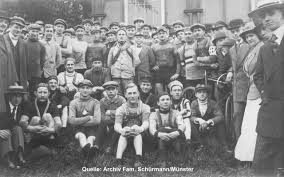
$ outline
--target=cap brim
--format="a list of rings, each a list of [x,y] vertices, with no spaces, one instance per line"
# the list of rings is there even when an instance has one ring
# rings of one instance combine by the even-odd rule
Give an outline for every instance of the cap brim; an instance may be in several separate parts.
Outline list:
[[[278,9],[280,8],[284,8],[284,3],[280,4],[275,4],[271,5],[258,8],[248,13],[248,15],[251,19],[252,18],[259,15],[259,13],[260,13],[268,9],[274,8]]]

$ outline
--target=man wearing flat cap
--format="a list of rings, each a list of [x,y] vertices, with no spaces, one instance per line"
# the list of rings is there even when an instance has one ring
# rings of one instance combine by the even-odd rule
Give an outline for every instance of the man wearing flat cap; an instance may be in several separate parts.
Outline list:
[[[73,126],[74,126],[75,130],[74,134],[76,139],[80,145],[84,158],[87,158],[87,160],[91,160],[98,151],[100,147],[100,142],[103,142],[99,138],[102,136],[97,136],[97,128],[101,121],[101,114],[100,105],[99,101],[91,97],[92,90],[93,84],[88,80],[86,79],[79,83],[79,88],[80,96],[70,102],[69,111],[69,118],[68,122]]]
[[[55,30],[55,34],[54,39],[56,42],[61,48],[62,58],[62,62],[60,66],[57,70],[58,73],[62,72],[65,70],[64,66],[64,62],[66,58],[70,57],[72,55],[72,51],[71,38],[67,37],[64,35],[63,34],[64,30],[67,29],[67,25],[65,20],[61,19],[58,19],[54,21]]]
[[[117,22],[113,22],[109,25],[109,29],[113,30],[117,32],[120,28],[119,23]]]
[[[3,157],[7,160],[9,168],[15,168],[15,161],[12,157],[16,155],[16,164],[22,165],[26,162],[23,157],[24,147],[24,135],[23,130],[19,123],[20,119],[22,115],[26,104],[23,100],[23,96],[27,93],[22,86],[9,86],[5,94],[6,99],[7,111],[0,115],[0,144],[1,158]]]
[[[283,174],[284,160],[284,121],[283,117],[284,111],[284,68],[283,62],[284,54],[284,43],[283,39],[284,21],[284,17],[283,13],[284,7],[284,3],[282,0],[278,1],[268,0],[262,0],[257,4],[257,8],[248,14],[251,17],[260,19],[265,28],[269,29],[272,33],[273,38],[262,46],[260,49],[254,77],[254,82],[261,95],[262,102],[259,110],[256,130],[257,134],[256,146],[253,163],[253,167],[255,171],[255,176],[274,176],[278,171],[278,175]]]
[[[45,62],[46,52],[44,45],[39,41],[38,36],[41,27],[37,24],[30,24],[28,27],[29,33],[29,37],[25,44],[26,44],[26,54],[28,66],[28,72],[29,88],[30,96],[32,96],[36,86],[40,83],[42,82],[43,67]]]
[[[172,25],[174,29],[174,31],[180,30],[181,29],[185,27],[184,23],[180,21],[177,21],[172,24]]]
[[[105,83],[104,82],[103,87],[106,93],[105,97],[104,97],[100,100],[100,104],[102,120],[100,126],[100,128],[103,132],[102,136],[104,137],[108,134],[110,135],[111,139],[110,143],[108,144],[106,150],[105,148],[105,152],[109,153],[113,152],[113,149],[118,140],[119,136],[119,134],[114,131],[115,116],[117,108],[119,108],[122,104],[126,102],[125,98],[119,95],[118,94],[118,86],[117,82],[113,81],[109,81]],[[107,133],[107,129],[108,127],[109,131]]]
[[[104,27],[100,27],[101,35],[101,39],[104,44],[106,43],[106,33],[110,30],[108,28],[103,26]]]
[[[145,45],[144,42],[145,36],[140,32],[136,32],[135,35],[134,40],[135,38],[135,49],[137,52],[139,56],[139,58],[141,62],[137,67],[136,70],[136,75],[135,75],[137,83],[139,83],[142,76],[143,77],[151,77],[152,75],[152,68],[154,67],[155,63],[155,58],[154,54],[152,50],[149,46]]]
[[[142,26],[141,27],[141,31],[144,36],[144,44],[148,46],[151,46],[152,44],[151,31],[151,27],[152,29],[151,25],[145,24]]]
[[[138,18],[134,19],[133,23],[136,27],[136,31],[140,31],[142,26],[143,26],[145,22],[143,18]]]
[[[1,57],[0,64],[0,72],[1,70],[0,78],[1,76],[0,83],[0,112],[5,112],[6,108],[4,96],[4,91],[11,85],[15,84],[15,82],[19,82],[20,85],[24,86],[25,89],[27,89],[28,78],[27,75],[27,61],[25,49],[25,44],[24,40],[20,37],[22,29],[25,25],[24,19],[20,17],[12,17],[10,20],[10,29],[9,33],[0,36],[0,49],[1,47],[0,53]]]
[[[105,42],[106,48],[106,56],[108,56],[110,49],[115,45],[117,40],[116,37],[116,31],[112,30],[109,30],[106,34],[106,44]]]
[[[177,79],[180,75],[180,59],[175,45],[168,41],[169,37],[168,31],[165,27],[161,27],[158,31],[158,33],[160,41],[159,43],[152,46],[153,51],[156,58],[156,63],[154,67],[153,66],[154,74],[154,81],[156,84],[155,86],[158,93],[159,93],[163,92],[166,88],[169,82]]]
[[[129,42],[132,44],[135,44],[134,37],[136,32],[136,28],[135,25],[127,25],[126,29]]]
[[[0,16],[0,34],[4,34],[9,25],[9,18],[8,17]]]

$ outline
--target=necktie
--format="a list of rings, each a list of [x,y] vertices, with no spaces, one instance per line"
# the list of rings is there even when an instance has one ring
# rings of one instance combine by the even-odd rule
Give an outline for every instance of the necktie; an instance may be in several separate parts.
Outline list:
[[[15,105],[12,111],[12,115],[13,119],[15,119],[16,107]]]

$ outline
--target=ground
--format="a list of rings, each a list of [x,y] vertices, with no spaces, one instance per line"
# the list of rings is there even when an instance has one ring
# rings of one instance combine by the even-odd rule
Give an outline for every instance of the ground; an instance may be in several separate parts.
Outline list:
[[[84,176],[89,177],[97,176],[101,177],[120,177],[135,176],[142,177],[147,176],[152,177],[179,177],[183,176],[192,177],[247,177],[252,176],[251,169],[244,167],[234,167],[224,160],[220,153],[216,151],[204,150],[200,152],[194,152],[194,153],[187,151],[186,154],[192,154],[192,156],[185,156],[186,161],[183,165],[170,164],[173,166],[186,168],[186,167],[195,169],[191,172],[136,172],[125,172],[127,171],[119,172],[84,172],[82,169],[82,158],[78,145],[74,142],[72,142],[63,149],[57,150],[56,154],[52,154],[50,150],[42,146],[39,148],[33,151],[31,155],[27,157],[28,165],[18,170],[11,170],[2,165],[0,167],[0,177],[18,177],[22,176],[27,177],[76,177]],[[101,153],[94,160],[89,167],[94,167],[91,169],[95,170],[95,167],[103,169],[105,167],[115,167],[114,158],[103,153]],[[155,157],[156,152],[150,152],[145,155],[146,158],[144,163],[146,167],[151,167],[155,168],[156,161]],[[131,167],[131,151],[125,155],[127,163],[126,163],[125,167]],[[169,159],[174,159],[173,154]],[[189,159],[195,159],[193,160],[187,160]]]

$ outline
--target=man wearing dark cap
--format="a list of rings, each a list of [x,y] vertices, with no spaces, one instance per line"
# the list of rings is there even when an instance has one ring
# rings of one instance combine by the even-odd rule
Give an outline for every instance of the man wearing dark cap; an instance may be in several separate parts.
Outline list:
[[[236,42],[238,45],[241,41],[242,43],[242,40],[240,36],[239,37],[240,32],[240,28],[245,25],[244,24],[244,23],[242,19],[234,19],[229,22],[228,30],[230,30],[232,34],[232,36],[231,36]]]
[[[151,77],[148,77],[144,76],[146,77],[141,77],[138,84],[139,84],[140,98],[143,103],[149,106],[150,106],[151,110],[154,110],[156,107],[156,101],[157,103],[156,97],[152,92],[152,81]]]
[[[106,56],[108,56],[110,49],[113,47],[117,40],[116,37],[116,32],[113,30],[109,30],[106,34],[106,44],[105,42],[106,48]]]
[[[119,95],[118,94],[118,84],[113,81],[109,81],[105,83],[104,82],[103,87],[106,93],[105,97],[103,97],[100,101],[101,114],[102,120],[99,128],[103,130],[103,137],[106,137],[107,134],[109,134],[111,138],[110,142],[105,150],[105,152],[110,153],[112,153],[115,145],[116,144],[119,137],[119,134],[114,131],[115,116],[117,108],[119,108],[122,104],[126,102],[125,98]],[[106,131],[108,127],[109,131]]]
[[[56,42],[61,48],[62,58],[62,62],[60,66],[57,70],[58,73],[62,72],[65,70],[64,66],[64,62],[66,58],[70,57],[72,54],[71,38],[67,37],[63,35],[64,30],[67,29],[67,25],[64,19],[58,19],[54,21],[55,30],[55,34],[54,38]]]
[[[101,58],[93,58],[92,61],[92,68],[86,71],[84,75],[84,78],[90,80],[92,83],[94,87],[93,86],[93,91],[94,97],[98,100],[100,100],[102,96],[103,90],[102,85],[107,82],[111,80],[111,76],[109,68],[107,68],[103,67],[103,59]]]
[[[177,110],[170,109],[172,104],[170,96],[167,92],[163,92],[159,94],[157,102],[158,107],[155,111],[150,114],[149,119],[149,131],[151,135],[155,137],[158,144],[158,149],[159,157],[158,161],[161,168],[165,168],[167,166],[169,146],[174,148],[175,156],[185,155],[180,153],[182,148],[181,144],[184,139],[184,134],[185,126],[182,117]]]
[[[79,142],[81,149],[82,147],[82,152],[85,158],[87,158],[91,160],[98,151],[101,145],[97,143],[102,141],[98,140],[100,136],[97,136],[97,128],[101,121],[101,114],[100,105],[99,101],[91,97],[91,94],[93,85],[91,81],[84,79],[79,85],[80,97],[75,99],[70,102],[69,111],[69,118],[68,122],[75,128],[75,133],[74,131],[75,139]]]
[[[217,31],[224,32],[225,32],[227,35],[228,25],[223,21],[217,21],[214,25],[213,31],[214,30],[216,33]]]
[[[109,29],[113,30],[117,32],[120,28],[119,23],[117,22],[113,22],[109,25]]]
[[[151,25],[145,24],[142,26],[141,27],[141,31],[144,36],[144,44],[148,46],[151,46],[152,44],[151,31],[151,27],[152,29]]]
[[[177,21],[172,24],[172,25],[175,32],[178,30],[179,30],[185,27],[184,23],[180,21]]]
[[[93,40],[91,44],[87,47],[86,56],[85,60],[86,60],[87,69],[91,69],[92,67],[93,58],[98,58],[104,63],[102,63],[104,67],[106,66],[107,62],[107,56],[106,54],[107,50],[106,45],[102,42],[101,37],[101,31],[99,30],[93,30],[92,32],[93,36]]]
[[[0,62],[0,69],[1,73],[0,76],[1,77],[0,82],[0,112],[6,112],[6,106],[4,96],[4,92],[10,85],[14,85],[16,81],[26,89],[28,81],[27,72],[27,60],[25,50],[25,44],[24,40],[20,37],[22,29],[25,25],[25,20],[20,17],[12,17],[10,20],[10,29],[9,33],[0,36],[0,48],[3,50],[0,50],[1,59]]]
[[[28,27],[29,33],[29,37],[27,41],[25,42],[26,46],[26,53],[28,68],[28,72],[29,88],[30,96],[32,96],[36,86],[40,83],[42,82],[43,67],[46,59],[46,51],[44,46],[40,41],[39,43],[38,34],[39,32],[41,27],[37,24],[30,24]]]
[[[173,42],[176,46],[178,50],[182,45],[183,47],[183,45],[185,42],[185,33],[183,28],[179,29],[175,32],[176,37],[173,41]]]
[[[108,28],[103,26],[103,27],[100,28],[101,34],[101,39],[104,44],[106,43],[106,33],[110,30]]]
[[[0,34],[4,34],[9,25],[9,18],[2,16],[0,16]]]
[[[135,44],[134,38],[136,31],[136,27],[133,25],[127,25],[126,29],[129,42],[132,44]]]
[[[44,34],[45,32],[44,38],[45,39],[41,41],[42,43],[45,47],[46,54],[45,57],[45,61],[43,67],[43,78],[45,82],[50,76],[58,75],[57,74],[57,68],[60,66],[62,58],[61,49],[59,45],[55,42],[53,37],[54,35],[54,30],[53,25],[49,24],[47,24],[46,26],[45,24]]]
[[[145,45],[144,41],[145,37],[141,32],[136,32],[135,37],[135,49],[137,52],[139,56],[139,58],[141,62],[137,67],[136,70],[136,80],[139,84],[141,76],[142,77],[151,77],[151,71],[155,64],[155,58],[154,54],[152,50],[149,46]]]
[[[136,27],[136,31],[140,31],[142,26],[143,26],[145,22],[143,18],[138,18],[134,19],[133,23]]]
[[[27,162],[23,158],[24,146],[24,135],[23,130],[19,123],[19,122],[24,110],[26,102],[23,101],[23,97],[27,92],[24,91],[24,87],[20,86],[10,86],[5,94],[6,98],[7,109],[6,113],[0,114],[0,151],[1,157],[3,157],[7,160],[9,168],[16,168],[14,159],[18,165],[22,165]],[[13,157],[17,157],[16,159]]]
[[[82,25],[84,26],[85,32],[84,37],[84,41],[85,41],[89,44],[91,44],[93,41],[93,34],[92,36],[91,32],[93,29],[93,21],[90,19],[85,19],[84,21],[83,19]]]
[[[169,34],[167,29],[163,27],[161,27],[158,31],[158,33],[160,41],[159,43],[152,46],[153,51],[156,58],[156,63],[153,69],[155,71],[154,76],[154,81],[156,84],[156,89],[157,93],[159,93],[163,92],[166,88],[169,82],[177,79],[180,75],[180,59],[177,51],[176,46],[168,41]]]
[[[92,30],[100,30],[101,26],[101,23],[98,21],[94,21],[93,24],[93,26]]]
[[[72,40],[71,39],[72,53],[72,58],[76,59],[75,60],[75,68],[76,72],[80,73],[83,75],[86,70],[85,55],[87,50],[88,44],[87,42],[83,40],[84,35],[85,31],[84,26],[80,25],[77,25],[75,28],[75,33],[76,37]]]

